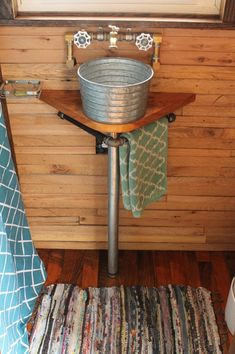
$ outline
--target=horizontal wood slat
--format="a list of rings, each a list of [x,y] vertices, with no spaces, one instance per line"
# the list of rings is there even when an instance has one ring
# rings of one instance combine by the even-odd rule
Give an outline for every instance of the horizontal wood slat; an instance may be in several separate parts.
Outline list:
[[[27,175],[21,174],[21,184],[22,192],[30,194],[38,193],[47,194],[70,194],[74,193],[77,194],[81,193],[94,194],[107,194],[107,178],[105,177],[94,175],[80,175],[76,176],[66,175],[47,175],[37,176],[37,179],[32,178],[36,175]],[[188,196],[197,195],[220,196],[235,196],[235,191],[234,186],[235,182],[235,178],[200,177],[168,177],[168,193],[174,195],[190,195]]]
[[[23,135],[14,135],[14,142],[15,146],[20,146],[33,147],[37,146],[44,147],[56,147],[54,146],[63,147],[69,147],[90,146],[94,146],[94,138],[90,136],[83,137],[73,136],[65,137],[65,135],[30,135],[30,136],[22,134]]]
[[[6,77],[11,79],[28,78],[26,79],[35,78],[44,80],[43,87],[51,83],[49,82],[54,80],[69,81],[70,86],[72,81],[78,81],[77,74],[78,65],[71,69],[68,69],[64,63],[54,64],[47,63],[45,64],[32,64],[30,63],[26,64],[18,63],[14,64],[6,63],[2,63],[2,68]],[[173,64],[174,65],[161,65],[157,75],[153,80],[165,78],[167,79],[172,78],[196,79],[217,80],[225,80],[232,81],[235,79],[235,75],[233,67],[227,67],[221,66],[217,67],[211,66],[178,65]]]
[[[219,196],[182,196],[168,195],[167,197],[163,197],[158,201],[148,206],[145,210],[190,210],[195,211],[199,210],[204,211],[235,211],[235,197]],[[65,195],[59,195],[47,194],[46,196],[40,193],[38,194],[25,194],[23,195],[26,208],[63,208],[73,209],[76,208],[94,209],[107,208],[107,196],[104,194],[95,195],[89,194],[67,194],[65,199]]]
[[[168,243],[172,242],[187,243],[193,242],[197,243],[201,243],[205,241],[203,228],[200,227],[180,229],[168,227],[148,227],[143,229],[140,227],[130,227],[120,227],[120,242],[135,242],[136,235],[138,235],[138,243],[159,242],[164,242]],[[34,241],[62,241],[69,242],[67,241],[88,242],[107,242],[107,227],[103,226],[53,226],[48,225],[36,226],[32,225],[31,228]]]
[[[164,64],[192,65],[209,66],[209,65],[216,66],[222,65],[223,66],[235,66],[235,53],[225,52],[215,52],[199,51],[190,52],[174,51],[174,55],[169,55],[169,51],[162,51],[161,56],[161,63]],[[19,63],[19,55],[21,59],[21,63],[29,63],[40,64],[53,63],[58,64],[66,61],[65,49],[48,49],[45,56],[45,50],[39,49],[14,49],[14,51],[10,49],[3,49],[0,53],[0,61],[2,62]],[[102,49],[104,50],[97,50],[84,52],[80,52],[77,56],[77,62],[80,64],[86,61],[99,57],[110,56],[109,50]],[[114,53],[113,56],[121,56],[136,59],[141,58],[143,62],[150,63],[150,59],[149,54],[143,54],[140,56],[138,52],[130,52],[126,50],[119,51]]]
[[[190,52],[195,51],[218,52],[235,52],[234,38],[224,37],[219,38],[215,37],[208,36],[203,37],[203,42],[201,37],[195,37],[192,41],[191,37],[184,37],[168,36],[163,39],[161,46],[161,50],[171,51],[175,51]]]
[[[158,242],[148,243],[133,243],[119,242],[119,250],[148,250],[152,251],[155,250],[160,251],[164,250],[173,251],[180,251],[178,250],[187,251],[235,251],[235,247],[234,243],[215,243],[211,244],[189,243],[162,243]],[[55,249],[90,250],[102,250],[107,249],[107,243],[103,242],[76,242],[70,241],[66,242],[64,241],[34,241],[36,248]]]

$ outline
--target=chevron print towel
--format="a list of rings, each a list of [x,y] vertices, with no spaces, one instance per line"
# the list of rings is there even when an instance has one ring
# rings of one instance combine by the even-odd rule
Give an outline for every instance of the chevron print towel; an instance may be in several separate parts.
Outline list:
[[[144,209],[148,204],[157,200],[166,192],[166,183],[167,179],[166,175],[167,161],[168,119],[164,117],[163,118],[141,128],[129,133],[123,133],[121,137],[126,137],[128,141],[124,145],[119,148],[120,152],[120,169],[122,190],[123,202],[125,208],[132,211],[134,217],[139,217]]]

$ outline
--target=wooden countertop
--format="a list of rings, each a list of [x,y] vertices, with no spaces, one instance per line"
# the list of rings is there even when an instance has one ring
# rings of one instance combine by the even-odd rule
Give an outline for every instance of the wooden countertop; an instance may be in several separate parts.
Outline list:
[[[43,90],[39,99],[81,123],[89,127],[102,132],[118,133],[129,132],[146,125],[170,113],[172,113],[176,110],[194,101],[195,101],[195,94],[189,93],[150,93],[148,101],[147,110],[145,116],[133,122],[124,124],[107,124],[94,121],[84,115],[82,108],[80,92],[77,90]]]

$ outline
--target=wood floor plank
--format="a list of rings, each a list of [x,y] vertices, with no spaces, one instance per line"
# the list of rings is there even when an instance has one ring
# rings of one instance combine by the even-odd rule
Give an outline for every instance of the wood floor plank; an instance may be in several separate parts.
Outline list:
[[[208,289],[209,290],[213,290],[212,281],[212,266],[210,262],[200,262],[198,265],[199,269],[200,279],[200,285]]]
[[[138,270],[138,284],[146,286],[151,287],[155,286],[155,276],[153,270],[153,254],[155,254],[151,251],[139,251],[138,254],[138,260],[137,264]]]
[[[65,250],[64,253],[63,269],[62,270],[60,280],[61,283],[67,283],[82,286],[82,273],[84,261],[84,257],[85,251],[81,251],[79,252],[76,250]]]
[[[225,255],[227,262],[227,263],[229,270],[230,276],[231,278],[235,277],[235,252],[226,252]]]
[[[183,255],[184,254],[181,250],[180,252],[179,252],[174,251],[170,252],[170,258],[169,263],[170,261],[170,267],[172,279],[172,283],[176,285],[180,284],[186,284],[187,282],[186,272],[186,268]]]
[[[47,266],[47,276],[46,285],[61,282],[61,274],[63,269],[64,263],[64,250],[51,250],[50,254],[49,255]]]
[[[196,258],[195,252],[183,252],[183,254],[182,256],[184,260],[185,270],[186,284],[193,287],[199,287],[200,285],[200,275],[198,266]]]
[[[170,284],[172,281],[172,280],[169,261],[170,257],[170,252],[164,252],[156,251],[158,252],[154,252],[154,269],[156,285],[157,286]]]
[[[99,252],[97,251],[90,251],[90,250],[85,252],[84,261],[82,272],[82,288],[93,287],[97,287],[98,285],[98,278],[99,258]]]
[[[228,294],[231,282],[231,278],[229,273],[227,264],[224,253],[222,252],[213,252],[211,255],[211,259],[213,274],[213,281],[214,279],[216,289],[220,295],[223,301],[222,306],[223,310],[225,308]]]
[[[139,252],[137,251],[120,251],[119,254],[119,280],[120,284],[122,284],[128,286],[138,285],[138,256]]]
[[[50,249],[38,249],[37,251],[40,258],[42,259],[45,266],[47,269],[50,253]]]
[[[197,262],[203,261],[207,262],[210,261],[210,252],[204,251],[196,251],[195,254]]]

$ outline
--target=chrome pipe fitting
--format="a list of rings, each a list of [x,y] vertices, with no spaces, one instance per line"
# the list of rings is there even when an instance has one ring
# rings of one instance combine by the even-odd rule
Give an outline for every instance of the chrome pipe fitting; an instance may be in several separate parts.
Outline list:
[[[118,137],[114,138],[111,136],[107,136],[109,137],[104,138],[103,142],[109,147],[117,147],[122,146],[125,142],[129,141],[124,137]]]

